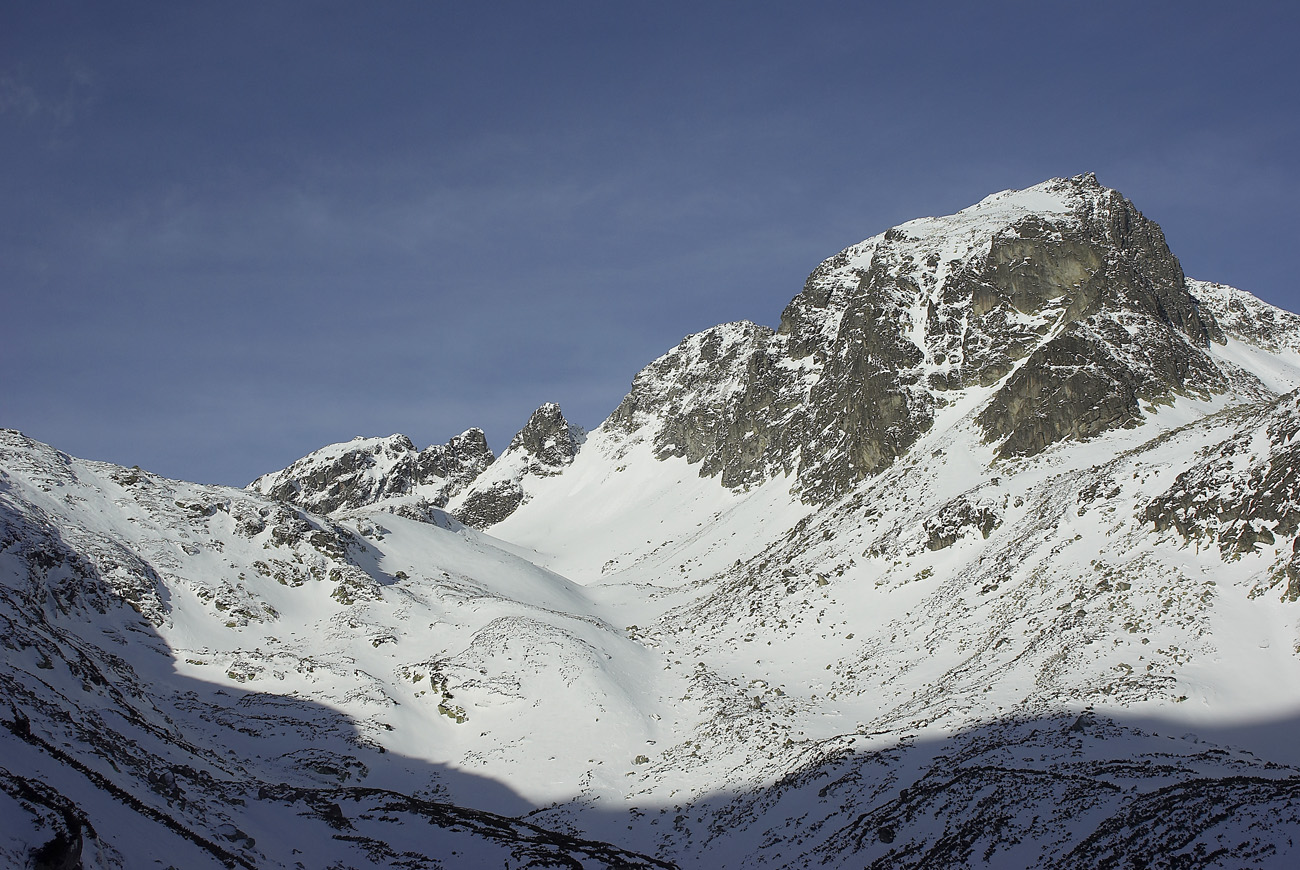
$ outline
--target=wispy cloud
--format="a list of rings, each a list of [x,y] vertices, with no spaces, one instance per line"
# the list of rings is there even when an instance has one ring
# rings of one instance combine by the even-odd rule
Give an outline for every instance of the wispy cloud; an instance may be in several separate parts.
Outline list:
[[[96,97],[96,78],[90,68],[73,59],[68,59],[62,64],[53,68],[53,74],[43,81],[37,81],[21,72],[12,70],[0,72],[0,116],[26,123],[44,123],[46,133],[57,134],[73,126],[86,108],[93,104]]]
[[[41,101],[33,87],[8,74],[0,74],[0,113],[31,117],[38,113],[42,107]]]

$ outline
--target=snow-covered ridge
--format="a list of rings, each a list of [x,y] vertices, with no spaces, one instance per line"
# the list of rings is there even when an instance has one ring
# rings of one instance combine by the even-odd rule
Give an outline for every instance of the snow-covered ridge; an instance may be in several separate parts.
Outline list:
[[[820,281],[846,286],[857,283],[856,275],[870,267],[874,256],[884,242],[888,242],[899,248],[898,258],[907,263],[920,274],[927,268],[932,270],[933,290],[940,294],[949,275],[961,266],[988,256],[995,241],[1000,235],[1018,236],[1017,225],[1030,218],[1060,226],[1078,226],[1082,215],[1100,209],[1112,192],[1098,184],[1094,175],[1088,174],[1070,179],[1056,178],[1022,190],[1003,190],[951,215],[920,218],[906,222],[848,248],[826,262],[832,268],[814,273]]]
[[[287,468],[258,478],[248,489],[313,510],[325,513],[364,506],[386,499],[407,496],[439,508],[476,478],[494,460],[482,430],[474,428],[454,437],[444,445],[433,445],[419,452],[407,436],[397,434],[384,438],[358,438],[324,447],[296,461]]]
[[[1213,316],[1226,333],[1231,337],[1274,353],[1300,353],[1300,316],[1269,304],[1250,293],[1224,284],[1187,279],[1188,290]]]
[[[446,526],[450,517],[473,526],[485,526],[502,520],[526,498],[526,480],[558,473],[571,462],[587,436],[583,428],[569,423],[556,403],[543,404],[498,458],[493,455],[480,428],[470,429],[443,445],[433,445],[419,452],[404,434],[382,438],[359,438],[321,448],[284,469],[258,478],[247,488],[282,501],[325,514],[337,514],[374,506],[413,519]]]
[[[28,858],[8,822],[31,818],[35,846],[82,818],[85,866],[138,866],[160,856],[185,866],[292,867],[302,854],[317,864],[368,865],[369,837],[343,848],[326,833],[340,826],[359,832],[369,827],[356,801],[376,800],[422,821],[424,842],[408,846],[433,860],[456,850],[469,861],[526,862],[589,849],[596,866],[662,866],[608,845],[567,840],[562,833],[491,817],[490,809],[518,812],[525,804],[572,793],[590,752],[600,745],[623,765],[627,741],[645,740],[648,718],[636,689],[646,653],[603,620],[579,587],[500,548],[469,529],[450,530],[377,511],[350,510],[338,523],[247,491],[167,480],[145,472],[75,459],[7,429],[0,433],[0,620],[9,652],[0,668],[5,731],[0,731],[0,804],[5,810],[0,864],[23,866]],[[599,704],[603,719],[538,737],[536,723]],[[489,761],[466,739],[473,727],[516,749]],[[526,741],[544,753],[535,778],[510,772]],[[41,805],[38,781],[56,784]],[[384,841],[401,841],[400,831],[388,829]]]

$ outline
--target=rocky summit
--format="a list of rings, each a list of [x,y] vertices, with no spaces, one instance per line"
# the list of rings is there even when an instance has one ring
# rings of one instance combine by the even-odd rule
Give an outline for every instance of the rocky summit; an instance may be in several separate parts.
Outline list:
[[[401,434],[329,445],[240,489],[193,484],[70,456],[9,429],[0,434],[0,863],[16,867],[449,867],[1292,868],[1300,855],[1300,532],[1300,318],[1232,287],[1187,278],[1159,227],[1119,193],[1084,175],[993,195],[954,215],[909,221],[839,252],[816,267],[774,328],[740,321],[693,334],[640,371],[610,417],[588,434],[544,403],[497,457],[478,428],[422,450]]]

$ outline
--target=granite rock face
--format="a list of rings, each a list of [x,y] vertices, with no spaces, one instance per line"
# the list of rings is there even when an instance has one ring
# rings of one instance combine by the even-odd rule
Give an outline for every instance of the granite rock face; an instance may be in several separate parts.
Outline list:
[[[317,513],[329,514],[337,511],[361,507],[394,497],[420,494],[435,507],[444,507],[450,498],[475,480],[494,460],[482,430],[474,428],[452,438],[444,445],[434,445],[420,452],[405,435],[393,435],[386,438],[361,438],[323,448],[297,461],[284,470],[259,477],[248,488]]]
[[[995,195],[953,216],[912,221],[846,249],[817,266],[774,330],[750,323],[725,324],[690,337],[642,371],[606,425],[628,433],[649,426],[659,457],[682,456],[730,487],[753,484],[779,474],[794,475],[806,501],[827,502],[896,461],[931,427],[938,410],[976,390],[993,391],[977,421],[1002,457],[1036,454],[1064,440],[1079,440],[1141,421],[1143,404],[1166,402],[1176,395],[1204,396],[1225,389],[1225,377],[1206,350],[1226,337],[1211,313],[1199,304],[1161,231],[1125,198],[1086,175]]]
[[[1012,311],[1033,317],[1052,305],[1062,310],[1050,327],[1052,332],[1015,371],[979,419],[991,439],[999,441],[1001,455],[1032,455],[1063,439],[1080,440],[1114,428],[1136,424],[1141,418],[1140,402],[1160,402],[1176,394],[1221,392],[1225,379],[1205,350],[1210,341],[1224,342],[1223,330],[1188,291],[1187,281],[1158,228],[1116,192],[1100,189],[1090,176],[1070,181],[1084,193],[1073,224],[1053,226],[1032,219],[995,239],[981,280]]]
[[[629,434],[650,422],[654,427],[654,449],[658,458],[684,457],[691,463],[701,463],[701,475],[720,476],[724,486],[737,486],[757,482],[778,471],[791,471],[788,458],[795,445],[779,424],[796,416],[805,392],[790,382],[789,373],[779,368],[782,341],[768,328],[745,321],[721,325],[684,339],[679,346],[645,368],[637,376],[630,391],[604,425]]]
[[[444,445],[432,445],[420,453],[417,461],[418,483],[438,485],[443,481],[442,490],[435,502],[446,503],[446,499],[468,485],[494,461],[494,456],[488,445],[483,429],[471,428],[459,435],[453,437]]]
[[[459,507],[455,508],[454,515],[461,523],[476,528],[486,528],[502,521],[512,514],[523,503],[524,491],[518,481],[512,480],[497,481],[488,487],[476,488],[467,495]]]

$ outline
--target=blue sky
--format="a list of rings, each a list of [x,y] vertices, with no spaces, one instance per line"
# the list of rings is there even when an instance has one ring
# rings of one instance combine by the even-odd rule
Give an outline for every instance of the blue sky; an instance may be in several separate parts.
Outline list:
[[[773,325],[819,260],[907,218],[953,212],[995,191],[1091,170],[1161,224],[1189,276],[1231,283],[1294,311],[1300,304],[1294,269],[1300,189],[1300,80],[1294,62],[1300,15],[1284,3],[557,3],[80,3],[13,0],[0,9],[0,422],[72,453],[202,482],[242,484],[333,440],[405,432],[421,447],[478,425],[498,452],[538,404],[558,400],[572,421],[594,427],[616,406],[637,370],[691,332],[737,318]]]

